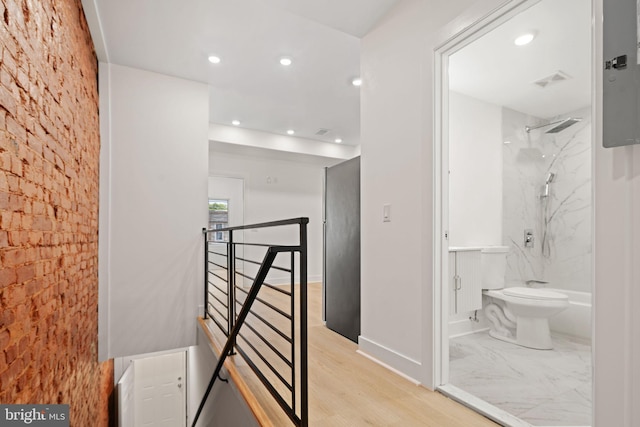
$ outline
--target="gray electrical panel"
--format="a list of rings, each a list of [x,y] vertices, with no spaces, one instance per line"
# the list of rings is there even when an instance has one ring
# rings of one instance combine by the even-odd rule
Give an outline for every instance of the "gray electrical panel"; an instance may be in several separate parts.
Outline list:
[[[613,147],[640,144],[640,71],[638,51],[639,47],[637,0],[603,0],[603,55],[604,59],[603,86],[603,147]]]

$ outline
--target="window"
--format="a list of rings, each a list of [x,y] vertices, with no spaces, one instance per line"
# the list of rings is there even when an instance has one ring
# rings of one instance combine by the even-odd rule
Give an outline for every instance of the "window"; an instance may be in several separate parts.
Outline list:
[[[214,199],[209,199],[209,229],[222,229],[228,227],[228,200]],[[217,242],[225,242],[229,233],[220,231],[210,234],[210,240]]]

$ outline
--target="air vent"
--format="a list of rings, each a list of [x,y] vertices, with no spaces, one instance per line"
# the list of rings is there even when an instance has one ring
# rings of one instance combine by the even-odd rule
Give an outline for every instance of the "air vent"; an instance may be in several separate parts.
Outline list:
[[[329,132],[329,130],[328,129],[320,128],[314,135],[323,136]]]
[[[542,88],[545,88],[552,84],[558,83],[567,80],[571,78],[570,76],[562,71],[558,71],[540,80],[534,82],[534,84]]]

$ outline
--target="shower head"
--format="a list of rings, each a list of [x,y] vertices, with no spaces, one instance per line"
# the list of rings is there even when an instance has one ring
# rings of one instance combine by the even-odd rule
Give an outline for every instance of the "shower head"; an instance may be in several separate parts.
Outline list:
[[[540,194],[540,198],[543,199],[549,197],[550,193],[550,184],[554,181],[556,174],[552,172],[549,172],[546,177],[545,182],[542,188],[542,193]]]
[[[560,132],[565,129],[582,120],[579,118],[572,118],[570,117],[561,121],[555,126],[545,132],[546,133],[556,133]]]
[[[544,124],[535,126],[525,126],[526,133],[528,133],[532,130],[548,126],[555,125],[544,133],[556,133],[560,132],[565,129],[582,120],[581,118],[574,118],[570,117],[565,119],[564,119]]]
[[[549,184],[549,183],[553,182],[554,179],[556,175],[552,172],[549,172],[546,178],[545,183],[545,184]]]

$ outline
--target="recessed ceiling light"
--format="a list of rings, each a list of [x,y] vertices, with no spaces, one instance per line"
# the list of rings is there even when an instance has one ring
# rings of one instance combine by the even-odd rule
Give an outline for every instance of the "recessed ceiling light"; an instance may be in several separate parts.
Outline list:
[[[337,138],[333,141],[335,141],[335,143],[342,143],[342,139],[341,138]]]
[[[221,61],[220,57],[213,55],[212,55],[208,57],[209,62],[214,63],[212,64],[217,64],[221,62]]]
[[[296,132],[294,130],[290,129],[286,131],[288,135],[292,135]]]
[[[517,37],[514,41],[514,43],[518,46],[523,46],[530,43],[535,38],[536,34],[533,32],[527,32]]]
[[[362,85],[362,79],[359,77],[355,77],[357,78],[352,79],[352,85],[357,86],[359,86],[358,87]]]
[[[232,123],[234,126],[238,126],[240,125],[240,121],[238,120],[233,120]]]
[[[292,63],[292,59],[288,57],[282,57],[279,62],[280,62],[281,65],[286,66],[290,66]]]

